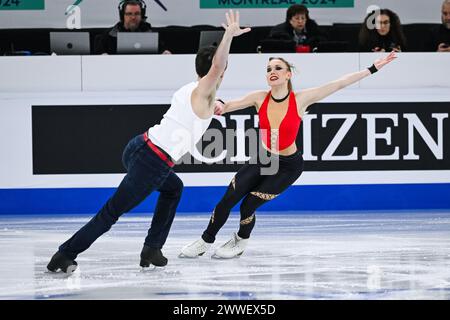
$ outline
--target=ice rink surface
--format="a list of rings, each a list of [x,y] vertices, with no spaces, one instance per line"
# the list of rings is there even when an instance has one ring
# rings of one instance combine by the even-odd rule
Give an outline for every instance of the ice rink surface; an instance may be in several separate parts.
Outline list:
[[[213,249],[229,239],[238,226],[238,213],[234,212],[219,234],[216,242],[208,253],[197,259],[183,259],[177,257],[182,246],[199,238],[209,219],[209,214],[177,215],[163,253],[170,260],[166,267],[142,271],[139,265],[139,256],[152,215],[125,214],[114,227],[77,258],[79,268],[70,278],[60,273],[54,274],[46,272],[46,265],[58,246],[89,220],[92,215],[62,216],[0,216],[0,299],[104,299],[237,300],[270,299],[294,300],[313,299],[359,299],[370,300],[411,299],[450,300],[450,212],[397,212],[285,214],[258,213],[255,227],[248,248],[240,258],[229,260],[210,259]]]

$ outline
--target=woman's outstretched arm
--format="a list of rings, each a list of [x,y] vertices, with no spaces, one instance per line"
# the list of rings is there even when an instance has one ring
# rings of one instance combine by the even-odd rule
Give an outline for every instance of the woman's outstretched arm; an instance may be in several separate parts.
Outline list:
[[[349,74],[346,75],[336,80],[330,82],[322,86],[314,88],[304,90],[298,93],[298,101],[301,101],[302,106],[300,111],[302,115],[309,106],[319,101],[344,88],[352,84],[361,80],[375,72],[379,70],[387,64],[397,58],[394,51],[392,52],[384,58],[376,60],[371,68],[365,69],[361,71]]]
[[[258,108],[260,101],[264,100],[265,96],[268,93],[264,91],[254,91],[240,99],[232,100],[224,103],[221,101],[216,102],[215,110],[215,114],[218,115],[231,112],[249,107],[253,107]]]

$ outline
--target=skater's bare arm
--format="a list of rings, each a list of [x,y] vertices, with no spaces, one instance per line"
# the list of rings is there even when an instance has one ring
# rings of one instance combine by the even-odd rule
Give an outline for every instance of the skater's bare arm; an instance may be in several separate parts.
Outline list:
[[[371,71],[368,69],[364,69],[364,70],[346,75],[334,81],[332,81],[322,86],[314,88],[304,90],[296,94],[297,99],[300,103],[299,110],[300,114],[302,114],[306,111],[309,106],[319,101],[344,88],[363,79],[368,76],[371,75]],[[376,70],[379,70],[387,64],[397,58],[394,51],[389,54],[389,55],[384,58],[376,60],[374,63]]]
[[[254,107],[257,109],[267,93],[268,92],[262,91],[256,91],[247,95],[240,99],[228,101],[224,104],[219,103],[215,110],[215,114],[218,115],[235,111],[243,109],[250,107]]]
[[[226,15],[227,24],[222,24],[225,30],[223,38],[214,56],[211,67],[207,75],[200,80],[198,86],[195,91],[197,95],[209,101],[214,95],[223,74],[227,66],[227,62],[232,41],[233,38],[250,31],[250,28],[241,29],[239,25],[239,12],[234,13],[231,9]]]

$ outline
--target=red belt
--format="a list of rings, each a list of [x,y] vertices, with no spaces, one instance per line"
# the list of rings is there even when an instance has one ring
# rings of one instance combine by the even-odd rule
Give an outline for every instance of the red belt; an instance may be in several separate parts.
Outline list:
[[[147,134],[147,132],[145,132],[144,135],[144,139],[147,144],[156,154],[162,160],[170,167],[174,167],[175,164],[171,161],[165,153],[157,146],[152,143]]]

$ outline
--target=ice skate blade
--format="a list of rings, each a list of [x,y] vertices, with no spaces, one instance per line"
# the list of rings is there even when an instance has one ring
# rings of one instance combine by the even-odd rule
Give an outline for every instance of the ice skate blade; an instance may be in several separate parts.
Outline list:
[[[243,253],[243,252],[240,253],[234,256],[230,257],[225,257],[219,256],[215,254],[212,255],[211,258],[221,260],[227,260],[240,258]]]
[[[199,257],[204,255],[206,253],[204,252],[200,253],[199,255],[195,256],[189,256],[185,255],[182,253],[179,254],[178,257],[179,258],[191,259],[195,259]]]
[[[73,269],[69,269],[70,267],[67,268],[67,272],[62,271],[61,269],[57,269],[57,271],[53,271],[47,270],[43,273],[47,274],[52,277],[57,278],[67,278],[72,276],[75,272],[77,268],[76,265]]]
[[[67,266],[66,270],[63,270],[63,268],[59,267],[54,270],[51,270],[47,268],[47,273],[54,274],[60,273],[64,273],[69,275],[76,271],[77,267],[77,265],[70,265],[68,266]]]
[[[159,270],[165,269],[165,266],[156,266],[151,264],[147,267],[141,267],[140,272],[144,273],[148,272],[151,272]]]
[[[76,271],[77,267],[77,265],[72,265],[68,266],[65,272],[63,271],[65,273],[69,275],[70,275]]]

